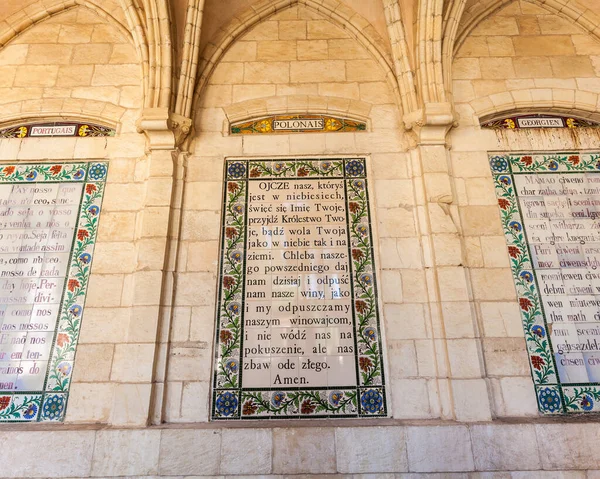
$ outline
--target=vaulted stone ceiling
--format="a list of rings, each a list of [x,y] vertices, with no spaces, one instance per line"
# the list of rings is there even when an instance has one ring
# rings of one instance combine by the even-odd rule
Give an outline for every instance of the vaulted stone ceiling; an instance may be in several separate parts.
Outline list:
[[[461,27],[474,18],[487,15],[491,12],[495,11],[509,4],[514,2],[514,0],[466,0],[464,11],[461,21]],[[570,0],[568,3],[571,8],[583,11],[588,10],[595,13],[600,14],[600,1],[596,0]],[[537,2],[532,0],[528,0],[533,4],[548,3],[548,4],[557,3],[544,0]],[[560,3],[567,3],[565,2],[557,2]]]
[[[253,0],[206,0],[204,8],[204,19],[201,42],[201,51],[209,41],[221,27],[225,25],[237,15],[250,8],[257,1]],[[377,31],[382,38],[388,38],[387,28],[383,5],[383,2],[379,0],[341,0],[346,5],[369,21]],[[186,0],[178,0],[182,3]]]
[[[204,4],[204,15],[200,48],[200,52],[220,28],[237,15],[256,4],[257,0],[206,0]],[[459,38],[487,16],[515,0],[466,0],[463,13],[459,22],[458,33]],[[389,35],[387,29],[383,0],[339,0],[368,20],[382,38],[387,39]],[[24,11],[35,11],[41,6],[50,6],[61,2],[49,0],[1,0],[0,5],[0,23],[14,15],[22,15]],[[175,51],[180,52],[184,37],[186,16],[189,0],[169,0],[173,25]],[[412,39],[419,3],[425,0],[398,0],[408,38]],[[90,4],[95,4],[122,24],[127,24],[123,8],[124,0],[87,0]],[[582,11],[594,12],[600,16],[600,0],[569,0],[569,5]],[[445,13],[459,0],[443,0]],[[546,0],[531,1],[533,3],[546,3]],[[84,3],[78,0],[73,0],[73,3]]]
[[[527,8],[534,11],[545,8],[574,22],[597,38],[597,27],[600,23],[600,0],[523,0],[520,4],[512,0],[297,0],[151,0],[0,0],[0,47],[35,23],[66,9],[89,7],[120,29],[136,47],[143,73],[145,108],[168,108],[176,103],[175,112],[188,118],[194,93],[201,89],[222,54],[237,36],[275,12],[295,3],[307,5],[344,29],[353,30],[353,35],[377,57],[396,83],[404,112],[422,112],[424,104],[446,104],[451,87],[452,63],[454,54],[472,30],[500,8],[515,8],[516,14]]]
[[[30,0],[0,0],[0,24],[13,15],[20,15],[24,12],[34,12],[40,9],[40,7],[54,5],[62,2],[54,1]],[[89,3],[94,4],[99,7],[112,16],[121,23],[125,25],[126,21],[124,13],[119,0],[85,0]],[[61,3],[70,3],[67,0]],[[72,3],[82,3],[84,2],[70,2]]]

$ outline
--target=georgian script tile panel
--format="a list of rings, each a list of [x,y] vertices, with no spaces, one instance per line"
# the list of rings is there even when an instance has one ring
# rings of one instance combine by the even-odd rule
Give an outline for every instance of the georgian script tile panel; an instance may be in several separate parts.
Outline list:
[[[107,171],[107,163],[77,163],[0,165],[0,422],[62,421],[66,410],[75,354],[83,312]]]
[[[227,162],[225,174],[220,286],[212,412],[213,419],[234,419],[386,416],[385,389],[367,182],[364,159],[328,159],[324,160],[231,160]]]
[[[522,154],[493,155],[490,160],[515,283],[526,337],[532,374],[536,388],[540,412],[549,414],[599,411],[600,396],[600,153],[567,153],[562,154]]]

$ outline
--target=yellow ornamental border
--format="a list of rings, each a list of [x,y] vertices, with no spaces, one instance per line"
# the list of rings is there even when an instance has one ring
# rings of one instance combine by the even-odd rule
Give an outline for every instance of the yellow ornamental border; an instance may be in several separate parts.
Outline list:
[[[116,130],[111,126],[79,121],[62,121],[34,122],[21,123],[4,128],[0,128],[0,139],[5,138],[9,139],[14,138],[20,139],[33,137],[38,138],[77,137],[83,138],[86,137],[112,137],[116,135]],[[40,128],[52,131],[42,134],[36,134],[35,130]],[[68,128],[68,132],[63,131]],[[51,130],[56,129],[56,131]]]
[[[600,128],[600,123],[584,119],[559,115],[534,114],[532,115],[522,115],[498,118],[494,120],[486,120],[481,122],[481,127],[488,129],[504,129],[508,130],[525,129],[556,128],[566,128],[570,129],[585,128]],[[556,124],[524,126],[518,123],[525,120],[534,121],[554,120]]]
[[[235,123],[230,125],[229,133],[233,135],[264,134],[312,133],[317,132],[329,133],[334,132],[353,132],[366,131],[367,126],[365,122],[344,118],[335,117],[323,115],[309,115],[296,114],[292,115],[280,115],[240,122]]]

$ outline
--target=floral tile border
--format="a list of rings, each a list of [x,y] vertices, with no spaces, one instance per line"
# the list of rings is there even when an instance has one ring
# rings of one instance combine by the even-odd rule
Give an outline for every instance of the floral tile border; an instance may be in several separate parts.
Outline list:
[[[550,154],[528,153],[519,154],[509,153],[496,153],[488,155],[500,211],[500,216],[507,245],[507,249],[516,290],[529,357],[530,368],[535,388],[539,412],[552,415],[560,414],[596,412],[600,411],[600,385],[593,383],[578,385],[562,385],[558,376],[551,341],[547,333],[548,329],[540,293],[538,288],[524,225],[514,185],[514,175],[532,173],[589,172],[600,173],[600,153],[596,152],[587,153],[567,152]]]
[[[76,163],[60,163],[10,164],[0,165],[0,183],[21,183],[68,182],[83,183],[82,197],[70,255],[70,265],[63,289],[61,305],[56,322],[56,327],[43,391],[0,392],[0,422],[62,422],[65,416],[76,350],[84,309],[98,227],[99,218],[108,170],[108,162],[78,162]]]
[[[221,254],[218,308],[216,321],[215,358],[211,418],[215,420],[339,417],[387,417],[387,408],[373,248],[373,238],[370,219],[366,164],[363,158],[333,159],[229,160],[225,163]],[[353,319],[355,334],[355,352],[358,386],[335,388],[320,387],[311,389],[291,388],[271,389],[242,388],[240,378],[242,367],[241,343],[243,335],[247,189],[248,181],[280,178],[344,179],[349,240],[349,253],[352,282]]]

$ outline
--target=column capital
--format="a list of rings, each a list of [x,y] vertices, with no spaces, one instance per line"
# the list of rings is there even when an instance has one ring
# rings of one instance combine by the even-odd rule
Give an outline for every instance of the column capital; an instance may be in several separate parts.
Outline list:
[[[146,108],[142,112],[136,124],[137,132],[146,134],[150,150],[173,150],[183,142],[191,130],[192,124],[191,119],[175,113],[171,112],[166,108]]]
[[[455,124],[455,118],[452,106],[448,101],[443,103],[427,103],[420,109],[405,115],[403,119],[407,130],[412,131],[416,138],[417,144],[422,145],[445,145],[447,133]]]

